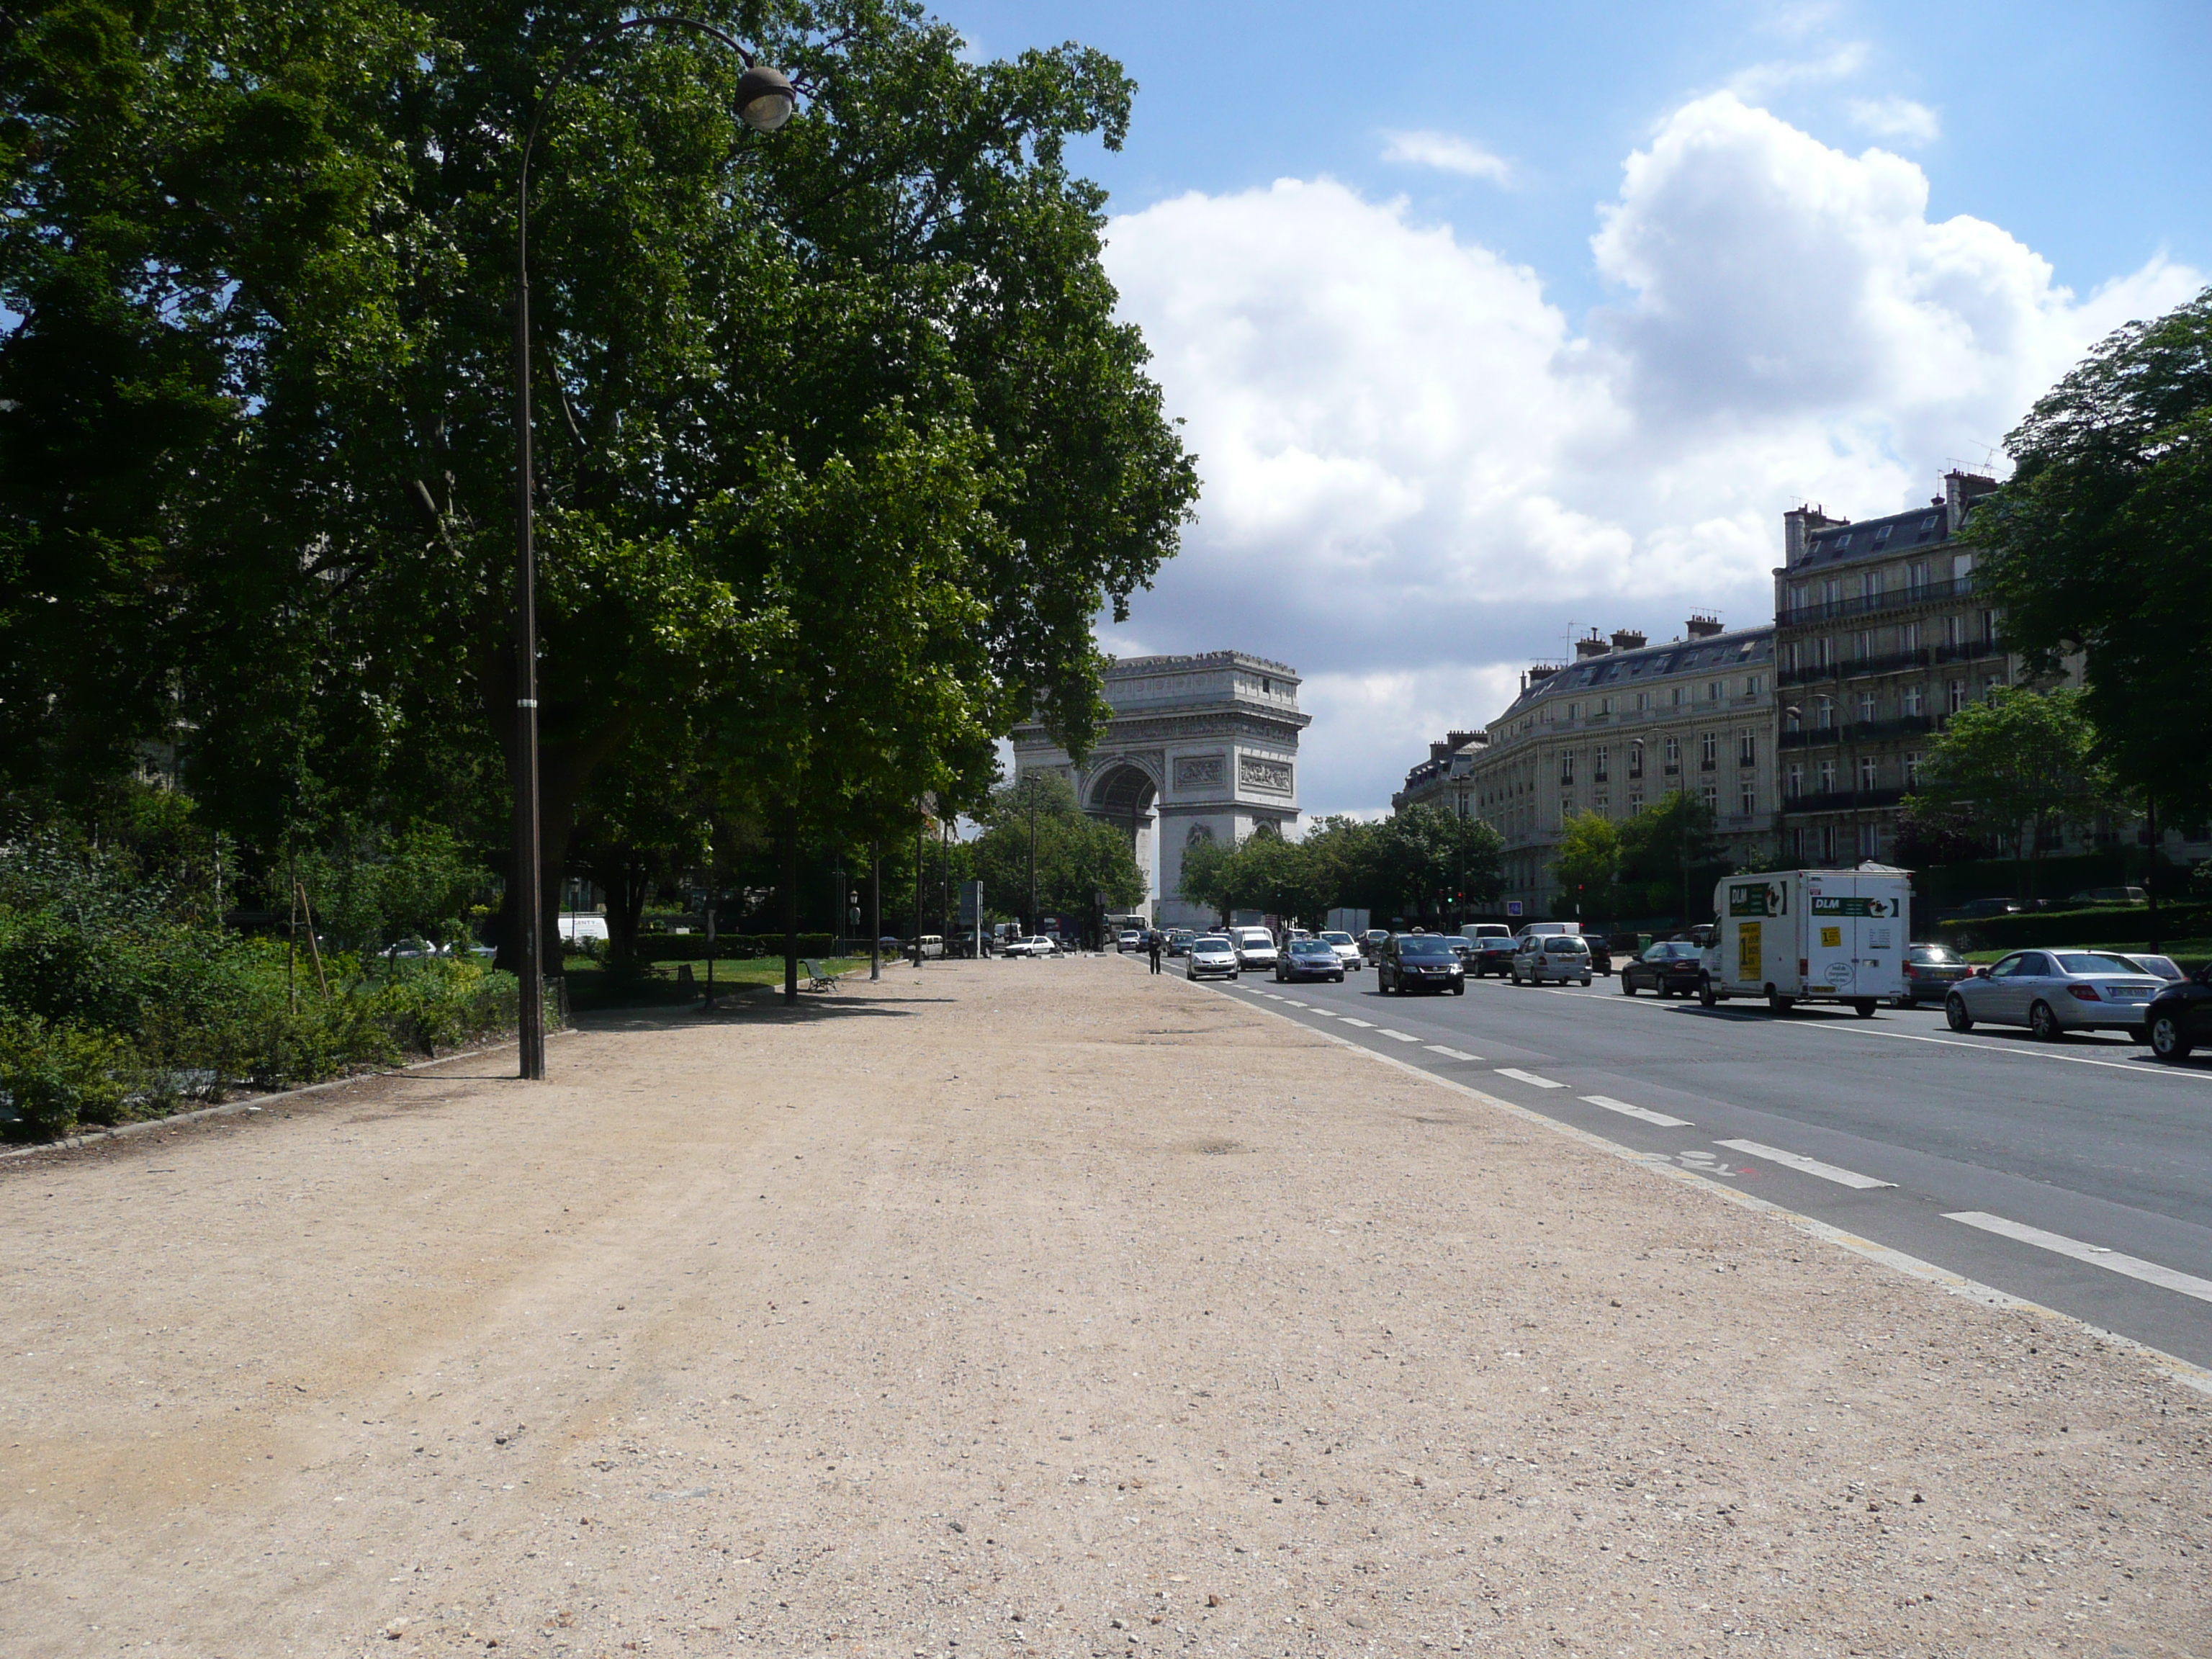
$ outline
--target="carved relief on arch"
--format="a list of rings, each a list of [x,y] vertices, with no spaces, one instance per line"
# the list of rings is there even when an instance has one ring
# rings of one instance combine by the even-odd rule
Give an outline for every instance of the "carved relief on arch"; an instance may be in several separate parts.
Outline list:
[[[1186,839],[1186,846],[1195,846],[1202,844],[1213,844],[1215,838],[1212,827],[1203,823],[1194,823],[1190,825]]]

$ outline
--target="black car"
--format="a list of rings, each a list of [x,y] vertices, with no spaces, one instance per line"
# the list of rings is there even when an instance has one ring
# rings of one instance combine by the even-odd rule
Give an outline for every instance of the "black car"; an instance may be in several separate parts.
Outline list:
[[[1475,952],[1467,962],[1467,972],[1477,977],[1495,974],[1502,977],[1509,975],[1516,947],[1516,941],[1510,937],[1487,937],[1475,941]]]
[[[1972,966],[1957,952],[1941,944],[1917,943],[1907,945],[1903,965],[1905,992],[1897,1000],[1899,1007],[1912,1006],[1925,1000],[1942,1003],[1953,984],[1972,975]]]
[[[1279,983],[1299,980],[1322,979],[1341,984],[1345,978],[1344,963],[1333,945],[1321,939],[1304,939],[1291,940],[1277,957],[1274,976]]]
[[[1386,940],[1376,962],[1378,990],[1385,994],[1409,994],[1420,991],[1465,994],[1465,969],[1451,936],[1428,934],[1394,934]]]
[[[1613,971],[1613,962],[1610,945],[1603,936],[1593,933],[1587,933],[1583,935],[1590,958],[1591,969],[1598,975],[1609,976]]]
[[[1700,988],[1705,978],[1701,953],[1697,944],[1687,940],[1663,940],[1652,945],[1637,957],[1623,963],[1619,970],[1621,993],[1633,996],[1641,988],[1653,989],[1662,998],[1678,994],[1695,994]]]
[[[2184,981],[2169,984],[2149,1002],[2143,1024],[2153,1054],[2162,1061],[2174,1063],[2185,1060],[2199,1044],[2212,1044],[2212,964],[2206,964]]]

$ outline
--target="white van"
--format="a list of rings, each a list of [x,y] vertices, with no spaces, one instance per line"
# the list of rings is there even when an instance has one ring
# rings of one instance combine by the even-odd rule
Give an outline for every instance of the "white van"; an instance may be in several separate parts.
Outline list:
[[[1836,1001],[1850,1006],[1862,1017],[1872,1017],[1880,1001],[1903,996],[1911,898],[1910,872],[1882,866],[1855,870],[1778,872],[1724,878],[1715,887],[1716,937],[1704,954],[1705,978],[1699,998],[1707,1006],[1731,997],[1764,997],[1775,1012],[1785,1012],[1800,1001]]]
[[[1236,952],[1240,969],[1248,970],[1273,968],[1279,957],[1273,934],[1267,928],[1260,927],[1236,927],[1226,930]]]
[[[924,934],[920,939],[920,955],[926,958],[942,958],[945,955],[945,943],[942,936],[932,934]]]
[[[1511,937],[1511,932],[1505,924],[1498,922],[1477,922],[1463,924],[1459,931],[1462,937],[1472,940],[1492,938],[1504,939]]]

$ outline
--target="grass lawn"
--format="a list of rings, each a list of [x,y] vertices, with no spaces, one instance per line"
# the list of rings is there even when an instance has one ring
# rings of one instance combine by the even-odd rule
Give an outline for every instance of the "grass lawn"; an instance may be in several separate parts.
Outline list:
[[[705,992],[706,963],[652,962],[647,965],[647,974],[611,976],[608,970],[588,957],[569,954],[563,962],[571,1008],[578,1012],[623,1007],[680,1006],[696,1000]],[[759,957],[738,960],[718,959],[714,965],[716,992],[737,991],[755,986],[781,986],[785,968],[781,957]],[[831,973],[866,972],[867,958],[824,958],[823,964]],[[689,987],[679,983],[678,968],[690,965],[694,981]],[[805,985],[805,970],[802,966],[800,984]]]

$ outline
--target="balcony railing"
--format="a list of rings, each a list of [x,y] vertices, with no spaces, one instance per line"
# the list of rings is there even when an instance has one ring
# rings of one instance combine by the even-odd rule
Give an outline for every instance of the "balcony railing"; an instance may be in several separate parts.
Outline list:
[[[1942,646],[1936,648],[1935,660],[1938,663],[1949,663],[1975,660],[2002,654],[2002,646],[1993,638]]]
[[[1777,677],[1778,687],[1827,680],[1867,677],[1927,667],[1931,660],[1931,652],[1927,647],[1912,650],[1842,660],[1826,665],[1780,670]]]
[[[1778,626],[1790,628],[1841,617],[1867,615],[1910,608],[1918,605],[1963,596],[1972,592],[1974,578],[1970,574],[1958,578],[1887,590],[1880,593],[1802,605],[1784,610],[1778,617]]]
[[[1838,790],[1784,798],[1781,807],[1785,816],[1880,808],[1898,805],[1906,792],[1899,788],[1864,790]]]
[[[1863,721],[1843,726],[1782,732],[1778,741],[1782,748],[1823,747],[1845,742],[1856,744],[1882,741],[1902,737],[1928,734],[1940,729],[1940,717],[1920,714],[1878,721]]]

